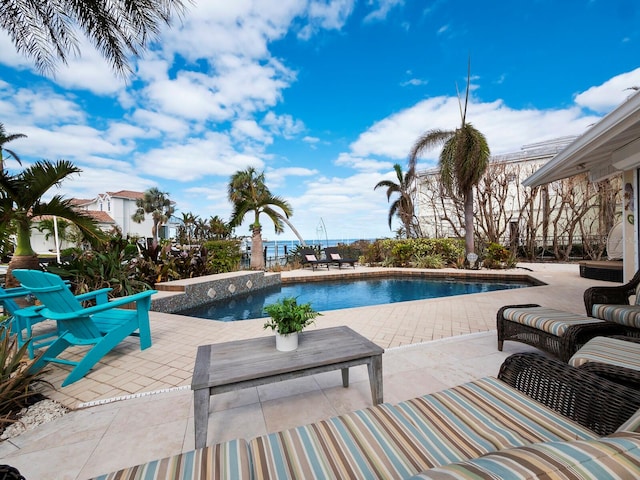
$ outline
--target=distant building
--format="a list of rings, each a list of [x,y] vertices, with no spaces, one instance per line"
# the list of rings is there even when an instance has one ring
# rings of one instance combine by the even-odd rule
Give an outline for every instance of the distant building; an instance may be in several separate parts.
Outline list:
[[[92,199],[70,199],[75,208],[82,210],[96,221],[101,229],[106,232],[110,232],[116,229],[120,231],[123,237],[130,237],[147,239],[152,237],[153,220],[150,215],[146,215],[144,221],[137,224],[132,218],[137,210],[136,200],[143,198],[144,193],[126,190],[122,191],[101,193]],[[35,221],[32,230],[31,245],[37,253],[50,253],[55,251],[55,240],[52,232],[42,232],[38,231],[39,222]],[[168,238],[169,226],[160,227],[159,238]],[[60,246],[61,250],[75,245],[63,241]]]
[[[574,141],[576,137],[563,137],[547,141],[523,146],[520,151],[501,155],[495,155],[490,158],[490,173],[491,177],[487,183],[496,182],[491,186],[503,188],[502,192],[486,192],[487,187],[482,181],[475,192],[474,209],[477,225],[483,225],[487,228],[493,228],[493,233],[500,232],[499,241],[504,244],[516,244],[521,241],[523,232],[528,228],[527,219],[522,216],[523,202],[528,192],[522,185],[523,181],[552,159]],[[416,207],[416,213],[422,236],[436,238],[456,237],[456,230],[464,235],[464,228],[452,200],[442,194],[439,167],[422,171],[417,173],[418,189]],[[557,189],[545,187],[539,203],[534,204],[534,211],[528,210],[529,217],[541,218],[540,223],[550,223],[558,215],[564,216],[563,212],[553,211],[553,205],[556,205],[555,196],[559,194]],[[498,208],[496,201],[499,196],[505,202]],[[581,238],[577,233],[575,240]]]

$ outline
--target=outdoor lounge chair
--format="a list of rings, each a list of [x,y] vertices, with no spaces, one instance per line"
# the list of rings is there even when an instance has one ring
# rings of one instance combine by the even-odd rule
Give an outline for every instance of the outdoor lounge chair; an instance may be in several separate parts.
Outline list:
[[[608,286],[598,286],[587,289],[584,294],[584,301],[587,315],[599,319],[617,323],[624,328],[624,335],[632,337],[640,337],[640,297],[637,290],[640,283],[640,271],[638,271],[632,279],[626,284],[612,287]],[[630,304],[630,297],[635,295],[635,300],[634,304]]]
[[[498,378],[488,377],[397,403],[385,403],[250,439],[239,438],[151,461],[93,478],[99,480],[151,478],[156,480],[239,479],[325,478],[408,479],[417,474],[430,478],[480,479],[547,478],[618,479],[637,478],[640,467],[640,392],[609,381],[540,354],[531,352],[509,356],[501,366]],[[464,472],[458,476],[430,476],[434,469],[450,468]],[[470,473],[459,462],[475,462],[476,458],[483,466]],[[535,452],[547,447],[554,450],[543,458]],[[496,457],[507,458],[508,464],[492,462]],[[629,448],[618,448],[617,442],[630,443]]]
[[[566,362],[590,339],[597,336],[622,335],[626,332],[623,326],[616,323],[581,315],[545,307],[535,304],[509,305],[500,308],[497,314],[497,326],[498,350],[502,351],[504,341],[508,340],[521,342],[536,347],[553,355]]]
[[[308,265],[312,267],[312,270],[315,270],[319,266],[326,266],[328,270],[330,262],[325,259],[317,259],[316,252],[312,249],[301,249],[300,253],[302,261],[302,266],[304,267]]]
[[[30,338],[31,341],[27,348],[28,354],[30,358],[34,358],[34,351],[39,348],[51,344],[58,333],[57,331],[49,331],[33,336],[33,326],[48,319],[40,315],[41,306],[29,306],[23,308],[16,303],[16,299],[27,297],[30,293],[26,288],[21,287],[6,289],[0,288],[0,302],[3,307],[3,314],[9,316],[7,323],[10,327],[12,332],[16,334],[18,348],[22,347]],[[17,317],[14,313],[21,310],[21,315]]]
[[[58,335],[57,324],[55,329],[50,329],[33,336],[33,326],[39,323],[48,320],[39,313],[44,308],[40,305],[35,305],[22,307],[16,303],[16,299],[21,298],[25,298],[32,293],[24,287],[18,287],[7,289],[0,288],[0,302],[3,307],[4,314],[10,316],[8,322],[10,323],[12,332],[16,334],[18,349],[30,340],[27,350],[29,357],[33,359],[35,354],[35,350],[51,344]],[[98,292],[76,296],[81,301],[93,299]],[[15,315],[16,311],[20,311],[19,315]],[[105,289],[106,292],[112,289]],[[70,283],[65,281],[67,285]]]
[[[50,362],[73,365],[73,369],[61,385],[66,386],[82,378],[105,355],[128,336],[138,332],[141,350],[150,347],[152,342],[149,321],[149,311],[151,303],[151,296],[156,290],[150,290],[126,297],[105,301],[106,292],[99,291],[103,298],[96,305],[84,308],[59,276],[41,271],[17,269],[12,274],[32,293],[40,300],[44,307],[40,312],[41,316],[58,321],[59,336],[47,349],[44,353],[30,368],[35,372]],[[58,357],[70,346],[86,346],[90,347],[82,359],[77,362]],[[136,309],[122,309],[117,307],[134,303]],[[22,311],[18,310],[14,314],[19,317]]]
[[[354,268],[355,268],[356,259],[348,258],[343,258],[340,253],[337,247],[328,247],[324,249],[327,260],[329,260],[331,264],[337,264],[340,269],[344,265],[349,265]]]
[[[573,355],[568,361],[569,365],[582,369],[606,379],[640,391],[640,339],[626,336],[599,337],[590,340]]]

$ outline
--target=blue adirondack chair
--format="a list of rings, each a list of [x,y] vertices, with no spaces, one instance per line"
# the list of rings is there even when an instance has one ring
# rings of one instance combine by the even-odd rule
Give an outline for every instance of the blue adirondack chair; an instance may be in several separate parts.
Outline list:
[[[151,295],[157,291],[149,290],[133,295],[99,303],[90,307],[83,307],[79,299],[75,297],[58,275],[40,271],[19,269],[13,271],[13,275],[20,281],[22,285],[37,297],[44,306],[40,313],[44,317],[58,321],[59,336],[33,365],[30,370],[37,371],[49,362],[73,365],[73,369],[61,385],[66,386],[82,378],[90,369],[127,336],[138,333],[141,351],[152,345],[149,321],[149,311],[151,303]],[[86,346],[90,348],[79,362],[58,358],[60,354],[70,346]],[[135,303],[136,309],[115,308]],[[15,313],[20,316],[20,310]]]
[[[35,350],[51,344],[58,335],[57,324],[56,328],[33,336],[33,326],[47,319],[40,314],[44,306],[36,306],[22,307],[16,303],[16,298],[25,298],[32,293],[24,287],[18,287],[7,289],[0,288],[0,303],[2,304],[4,314],[10,316],[5,322],[16,335],[18,348],[20,348],[30,340],[27,349],[29,357],[33,359],[35,355]],[[89,300],[93,299],[99,302],[108,300],[107,293],[112,289],[104,289],[102,290],[77,296],[80,301]],[[68,285],[68,281],[64,282]],[[18,316],[15,312],[19,312]]]
[[[31,340],[27,348],[28,352],[30,358],[34,358],[34,350],[51,344],[57,335],[57,330],[43,333],[34,336],[32,332],[32,326],[47,319],[40,315],[41,306],[20,307],[16,302],[16,298],[24,298],[31,294],[26,288],[21,287],[6,289],[0,288],[0,303],[2,304],[4,314],[10,316],[5,322],[12,332],[16,334],[18,349]],[[18,311],[22,312],[18,318],[15,314]]]

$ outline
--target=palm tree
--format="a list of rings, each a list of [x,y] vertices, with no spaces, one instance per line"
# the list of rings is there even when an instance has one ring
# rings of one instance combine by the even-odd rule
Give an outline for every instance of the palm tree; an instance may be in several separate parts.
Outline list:
[[[197,218],[199,217],[190,212],[182,212],[182,225],[184,229],[184,236],[188,245],[191,245],[193,242],[193,235],[196,224]]]
[[[3,0],[0,4],[0,29],[5,30],[8,34],[17,51],[34,60],[37,68],[42,72],[54,72],[56,58],[66,64],[70,52],[75,55],[79,53],[79,43],[75,33],[79,29],[105,57],[116,73],[123,74],[132,71],[127,58],[130,54],[137,55],[152,41],[156,38],[162,24],[169,24],[174,13],[180,16],[186,11],[183,0]]]
[[[232,227],[217,215],[209,218],[208,225],[210,234],[212,235],[214,239],[219,240],[228,238],[231,234]]]
[[[162,224],[166,223],[174,212],[173,202],[169,198],[167,192],[161,192],[158,188],[154,187],[144,191],[143,198],[136,200],[137,211],[132,215],[132,219],[138,223],[142,223],[145,219],[145,214],[151,214],[153,222],[152,231],[153,243],[152,245],[155,250],[158,244],[158,227]]]
[[[459,98],[461,118],[461,126],[454,131],[435,129],[424,133],[415,143],[410,153],[409,160],[409,173],[414,174],[418,156],[426,150],[443,144],[439,159],[441,181],[448,195],[452,197],[461,197],[464,205],[465,237],[465,246],[466,256],[475,251],[474,238],[473,188],[477,185],[483,176],[488,166],[490,154],[490,150],[485,136],[470,123],[466,122],[466,117],[470,87],[470,62],[469,62],[465,101],[463,106]]]
[[[66,177],[82,171],[67,160],[60,160],[55,163],[47,161],[37,162],[16,175],[8,175],[4,170],[0,171],[0,223],[4,226],[14,223],[16,230],[16,248],[8,267],[7,278],[7,286],[14,286],[18,283],[10,273],[16,268],[39,269],[38,258],[31,245],[31,228],[34,217],[51,216],[56,216],[67,220],[76,225],[84,233],[93,238],[102,239],[103,235],[94,220],[82,212],[74,209],[70,200],[58,195],[53,196],[49,201],[43,203],[42,198],[53,186],[58,186]]]
[[[20,138],[24,138],[28,137],[24,134],[17,133],[15,134],[10,134],[5,131],[4,123],[0,123],[0,170],[4,170],[4,162],[5,158],[13,157],[21,166],[21,160],[17,154],[12,150],[5,148],[5,144]]]
[[[396,183],[391,180],[383,180],[377,183],[373,190],[383,187],[387,188],[387,199],[390,200],[391,195],[398,194],[398,198],[391,204],[388,217],[389,228],[391,229],[393,216],[397,216],[403,224],[405,232],[407,238],[410,238],[413,230],[414,206],[412,195],[414,187],[415,173],[411,169],[403,175],[402,168],[398,163],[393,166],[398,182]]]
[[[252,241],[250,267],[255,270],[264,270],[264,259],[262,251],[262,238],[261,233],[262,227],[259,221],[260,214],[264,213],[273,221],[276,234],[284,231],[283,223],[280,217],[281,213],[272,208],[277,206],[287,218],[292,215],[292,208],[286,200],[272,194],[264,183],[264,172],[258,174],[252,166],[244,170],[238,171],[231,177],[228,189],[228,198],[235,205],[229,224],[232,228],[240,225],[247,213],[254,212],[254,221],[251,225],[252,233]]]

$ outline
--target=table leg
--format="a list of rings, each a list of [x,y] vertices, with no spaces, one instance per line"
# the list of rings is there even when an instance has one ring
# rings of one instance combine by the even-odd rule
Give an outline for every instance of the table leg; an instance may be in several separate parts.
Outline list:
[[[374,405],[383,403],[383,386],[382,363],[382,355],[376,355],[371,358],[371,362],[367,364],[371,388],[372,400]]]
[[[341,369],[342,373],[342,377],[343,387],[346,388],[349,386],[349,368],[343,368]]]
[[[208,387],[194,391],[194,419],[195,441],[195,448],[202,448],[206,446],[210,397]]]

